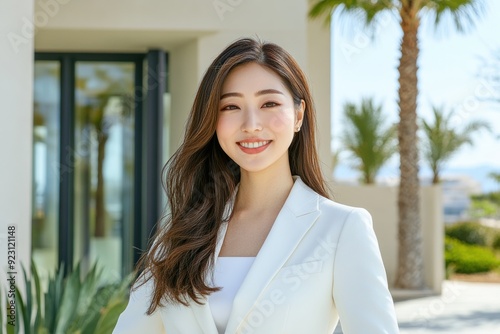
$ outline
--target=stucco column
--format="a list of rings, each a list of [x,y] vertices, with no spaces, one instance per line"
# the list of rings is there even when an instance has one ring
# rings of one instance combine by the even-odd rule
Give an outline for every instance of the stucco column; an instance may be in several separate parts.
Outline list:
[[[182,45],[174,49],[169,50],[169,67],[170,75],[171,99],[170,128],[170,154],[173,154],[178,148],[183,139],[187,118],[189,113],[195,96],[198,83],[199,72],[198,63],[198,44],[197,40],[193,40]]]
[[[333,169],[330,145],[331,141],[331,98],[330,94],[331,78],[330,74],[331,68],[331,61],[330,30],[328,26],[324,24],[322,19],[309,19],[307,26],[307,73],[309,78],[316,107],[318,131],[317,135],[319,147],[319,154],[323,173],[327,181],[331,181]]]
[[[32,145],[33,101],[34,11],[34,2],[29,0],[2,0],[0,4],[0,120],[0,227],[0,276],[2,284],[8,283],[4,273],[13,271],[17,273],[16,277],[18,285],[22,277],[21,263],[29,268],[31,252],[31,197],[32,175]],[[15,270],[6,267],[8,261],[8,250],[12,251],[9,255],[15,255]],[[15,234],[15,245],[8,239]]]

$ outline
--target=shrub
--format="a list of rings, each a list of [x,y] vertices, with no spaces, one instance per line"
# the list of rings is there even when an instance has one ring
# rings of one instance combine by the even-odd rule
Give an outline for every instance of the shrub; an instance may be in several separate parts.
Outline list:
[[[492,248],[496,250],[500,250],[500,233],[497,233],[494,237],[492,243]]]
[[[452,238],[456,239],[466,244],[484,246],[486,245],[487,232],[483,225],[482,227],[479,223],[466,222],[462,223],[459,223],[448,226],[445,229],[445,235]]]
[[[32,275],[28,276],[23,268],[22,282],[24,283],[23,289],[26,293],[22,295],[18,287],[16,291],[16,326],[12,326],[2,323],[3,317],[1,310],[0,333],[5,327],[8,334],[24,333],[29,334],[101,334],[110,333],[117,321],[120,314],[125,308],[127,304],[127,292],[133,278],[132,273],[121,282],[101,284],[102,271],[97,269],[95,264],[86,275],[81,275],[80,264],[66,277],[64,277],[64,267],[60,266],[54,274],[50,276],[46,290],[41,286],[36,265],[32,261],[31,268]]]
[[[471,274],[472,273],[487,272],[500,266],[500,262],[491,250],[485,247],[461,243],[460,241],[446,236],[445,241],[445,261],[447,269],[453,266],[454,272],[459,273]]]
[[[499,207],[497,203],[487,199],[482,199],[484,200],[473,200],[469,209],[469,214],[470,212],[471,217],[475,218],[494,217],[498,214],[499,210]]]

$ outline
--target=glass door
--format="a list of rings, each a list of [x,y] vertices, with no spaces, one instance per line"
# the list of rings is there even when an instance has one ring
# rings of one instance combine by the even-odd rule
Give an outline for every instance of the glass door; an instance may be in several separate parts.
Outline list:
[[[37,263],[41,276],[45,277],[57,267],[58,259],[58,234],[59,182],[59,157],[60,119],[59,115],[60,105],[60,64],[56,61],[39,61],[35,63],[33,136],[32,221],[32,252],[33,260]]]
[[[162,50],[152,50],[144,54],[105,54],[35,53],[33,144],[33,183],[32,252],[35,263],[48,273],[63,263],[67,273],[79,262],[84,272],[96,263],[102,268],[106,280],[114,281],[130,273],[145,248],[161,213],[161,194],[160,170],[169,155],[167,150],[163,151],[162,144],[168,145],[170,103],[167,82],[167,56]]]
[[[74,230],[74,259],[75,263],[81,259],[86,268],[97,262],[98,266],[102,267],[107,278],[112,280],[131,270],[131,252],[124,252],[125,248],[131,250],[134,209],[133,197],[134,191],[134,171],[135,103],[134,92],[135,64],[130,62],[76,61],[75,66],[75,134],[74,217],[75,221]]]

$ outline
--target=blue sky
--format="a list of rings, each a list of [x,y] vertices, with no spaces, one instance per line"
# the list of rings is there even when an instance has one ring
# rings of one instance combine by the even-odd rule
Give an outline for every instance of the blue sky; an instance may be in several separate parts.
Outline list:
[[[458,33],[452,28],[436,30],[423,19],[420,34],[419,84],[420,94],[418,102],[418,113],[420,117],[427,118],[431,115],[431,105],[442,106],[455,109],[457,113],[454,122],[458,126],[471,120],[481,120],[489,122],[493,128],[495,135],[485,133],[476,135],[474,146],[464,147],[447,163],[447,168],[467,168],[484,165],[500,168],[500,138],[495,137],[500,134],[500,104],[494,105],[478,102],[477,97],[491,96],[484,81],[477,76],[482,65],[481,58],[489,58],[494,50],[500,55],[500,1],[490,0],[485,14],[468,33]],[[373,97],[377,103],[382,104],[388,120],[394,122],[398,121],[397,89],[400,29],[396,18],[388,14],[382,17],[375,31],[373,38],[358,25],[345,21],[334,20],[332,26],[332,124],[332,149],[337,151],[339,144],[338,136],[342,129],[342,105],[347,102],[359,103],[363,97]],[[397,165],[398,161],[395,157],[388,165]],[[347,155],[340,155],[343,160]]]

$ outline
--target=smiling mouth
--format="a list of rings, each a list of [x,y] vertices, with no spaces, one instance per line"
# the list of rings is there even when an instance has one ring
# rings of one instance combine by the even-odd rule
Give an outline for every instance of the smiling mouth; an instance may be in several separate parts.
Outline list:
[[[266,145],[270,143],[271,141],[269,140],[267,141],[249,142],[239,142],[238,144],[243,147],[246,148],[258,148]]]

